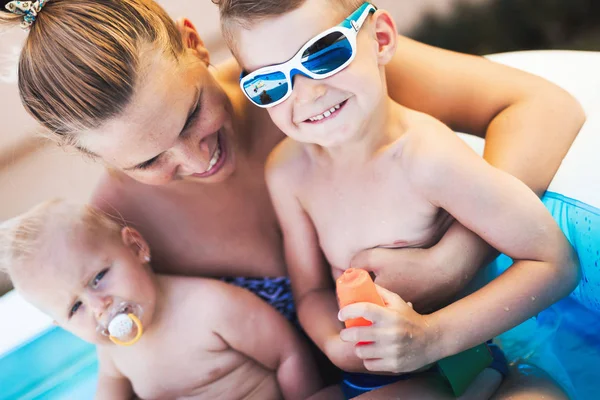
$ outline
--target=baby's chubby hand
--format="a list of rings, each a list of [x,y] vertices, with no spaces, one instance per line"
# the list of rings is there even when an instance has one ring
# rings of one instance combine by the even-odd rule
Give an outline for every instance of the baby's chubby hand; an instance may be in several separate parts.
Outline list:
[[[362,360],[367,371],[378,372],[404,373],[416,370],[430,363],[438,360],[439,351],[437,347],[440,338],[440,334],[428,316],[419,314],[413,310],[411,303],[407,303],[396,294],[376,284],[376,287],[386,306],[382,307],[371,303],[354,303],[343,308],[339,311],[338,318],[342,321],[354,318],[361,317],[373,322],[371,326],[355,327],[344,329],[339,333],[342,341],[351,343],[368,342],[355,346],[354,350],[357,356]]]

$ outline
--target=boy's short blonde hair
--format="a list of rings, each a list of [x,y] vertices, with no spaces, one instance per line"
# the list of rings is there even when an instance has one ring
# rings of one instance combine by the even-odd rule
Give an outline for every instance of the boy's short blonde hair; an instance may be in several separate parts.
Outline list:
[[[221,20],[221,24],[223,35],[230,48],[235,52],[235,41],[234,39],[235,29],[241,27],[248,29],[255,23],[259,22],[267,18],[279,16],[295,10],[302,6],[307,0],[211,0],[219,6]],[[323,0],[330,7],[339,11],[341,15],[350,14],[362,5],[366,1],[362,0]]]

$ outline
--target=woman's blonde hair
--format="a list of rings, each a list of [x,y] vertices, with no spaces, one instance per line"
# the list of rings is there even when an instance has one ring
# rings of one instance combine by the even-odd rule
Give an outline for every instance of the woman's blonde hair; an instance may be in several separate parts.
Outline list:
[[[177,58],[184,52],[183,43],[175,23],[158,4],[151,0],[49,0],[40,11],[31,27],[20,57],[18,72],[18,84],[22,102],[29,113],[53,133],[53,137],[62,143],[77,145],[77,134],[82,131],[99,127],[110,118],[118,116],[130,102],[140,73],[140,59],[143,47],[149,45]],[[4,25],[19,24],[23,17],[4,11],[0,13],[0,22]]]
[[[45,237],[52,236],[53,232],[48,232],[48,227],[63,228],[72,228],[76,226],[82,226],[96,238],[105,237],[111,237],[118,238],[122,227],[102,212],[89,205],[81,205],[68,202],[58,198],[41,203],[25,213],[4,222],[0,223],[0,271],[10,272],[12,266],[19,264],[33,257],[40,248]]]

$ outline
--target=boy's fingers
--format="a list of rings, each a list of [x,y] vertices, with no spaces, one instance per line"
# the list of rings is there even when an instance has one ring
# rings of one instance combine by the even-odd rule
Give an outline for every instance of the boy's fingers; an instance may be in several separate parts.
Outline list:
[[[345,321],[349,319],[352,319],[361,317],[370,321],[375,322],[381,320],[383,316],[387,310],[385,308],[375,304],[363,302],[351,304],[341,309],[338,314],[338,319],[341,321]]]
[[[355,343],[362,342],[374,342],[378,340],[378,335],[377,330],[371,326],[366,327],[355,327],[344,329],[340,332],[340,339],[345,342]]]
[[[372,359],[366,359],[362,362],[367,370],[373,372],[388,372],[395,373],[404,372],[401,367],[402,367],[398,361],[387,359],[377,358]]]
[[[364,360],[371,359],[381,359],[389,356],[389,350],[381,346],[377,346],[373,344],[363,344],[355,346],[355,354],[360,358]]]

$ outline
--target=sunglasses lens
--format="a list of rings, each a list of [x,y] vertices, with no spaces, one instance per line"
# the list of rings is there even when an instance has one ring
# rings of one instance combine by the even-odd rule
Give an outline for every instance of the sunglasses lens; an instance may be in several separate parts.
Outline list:
[[[284,97],[287,93],[289,89],[289,85],[285,76],[282,72],[273,72],[254,76],[251,80],[247,80],[243,85],[243,88],[247,96],[257,105],[268,105],[277,101]]]
[[[302,55],[301,61],[304,67],[315,74],[326,74],[339,68],[351,58],[352,54],[352,48],[349,40],[342,32],[333,32],[318,40],[307,49]]]

